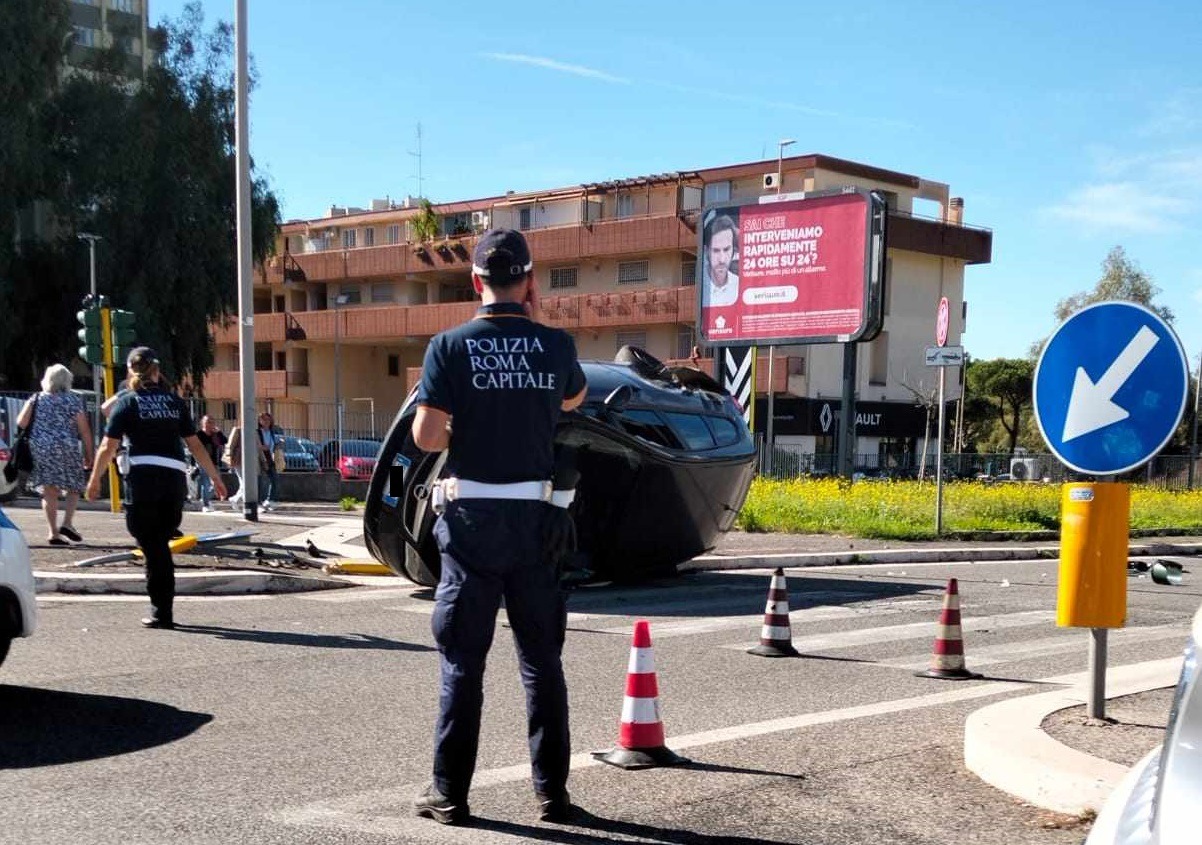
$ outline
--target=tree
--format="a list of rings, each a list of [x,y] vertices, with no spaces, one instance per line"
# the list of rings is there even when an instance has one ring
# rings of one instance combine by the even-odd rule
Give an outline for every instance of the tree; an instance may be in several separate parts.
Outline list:
[[[210,324],[234,311],[236,304],[234,105],[231,28],[223,22],[206,32],[199,4],[190,4],[178,21],[167,23],[166,49],[159,66],[150,68],[142,85],[130,93],[122,82],[103,72],[72,75],[47,109],[41,136],[47,148],[51,175],[46,193],[64,237],[50,246],[65,257],[80,254],[74,233],[85,229],[102,236],[97,252],[98,286],[116,306],[138,313],[138,340],[155,347],[170,377],[198,382],[212,363]],[[73,331],[49,331],[58,323],[70,324],[87,280],[86,261],[82,273],[67,270],[42,278],[42,308],[52,313],[38,325],[23,326],[0,340],[0,368],[14,376],[40,341],[51,360],[70,361],[76,344]],[[261,262],[272,248],[279,219],[278,204],[262,177],[252,182],[252,252]],[[66,261],[59,264],[74,270],[78,262]]]
[[[420,244],[433,240],[438,232],[439,220],[431,202],[423,198],[420,203],[420,211],[409,221],[414,241]]]
[[[975,397],[984,398],[992,407],[997,420],[1006,432],[1009,453],[1013,453],[1024,428],[1024,417],[1029,414],[1032,401],[1034,363],[1027,359],[999,359],[971,362],[966,371],[966,381],[968,394]]]
[[[40,134],[41,110],[55,91],[63,58],[70,43],[70,10],[66,0],[4,0],[0,5],[0,49],[4,70],[0,75],[0,264],[0,302],[6,303],[0,310],[0,339],[9,338],[22,330],[24,315],[13,306],[22,293],[16,276],[25,271],[15,265],[20,234],[18,225],[19,213],[30,209],[31,203],[43,193],[46,176],[46,157]],[[12,367],[22,381],[33,373],[26,355],[21,365]],[[0,366],[0,385],[4,382],[8,367]],[[30,266],[40,263],[45,255],[32,256]],[[0,364],[4,364],[3,345],[0,340]]]

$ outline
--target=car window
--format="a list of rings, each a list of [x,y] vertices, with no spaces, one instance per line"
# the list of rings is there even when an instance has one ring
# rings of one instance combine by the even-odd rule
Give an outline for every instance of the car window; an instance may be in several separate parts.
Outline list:
[[[666,413],[665,416],[680,439],[688,450],[705,450],[714,448],[715,444],[714,438],[704,419],[699,415],[679,413]]]
[[[705,420],[709,425],[715,441],[718,446],[726,446],[739,442],[741,435],[738,427],[731,419],[715,416],[706,416]]]
[[[375,457],[379,449],[379,444],[369,441],[345,441],[342,454],[353,457]]]
[[[624,410],[615,416],[623,430],[634,436],[652,443],[674,449],[682,448],[681,443],[668,425],[656,412],[649,410],[635,410]]]

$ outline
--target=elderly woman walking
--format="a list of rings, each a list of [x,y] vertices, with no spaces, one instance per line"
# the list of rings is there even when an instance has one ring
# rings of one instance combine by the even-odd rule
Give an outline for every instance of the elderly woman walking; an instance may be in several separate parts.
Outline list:
[[[41,383],[42,392],[30,398],[18,416],[18,427],[30,428],[30,441],[34,462],[28,484],[41,492],[43,510],[49,526],[48,542],[52,545],[68,545],[64,537],[76,542],[83,540],[72,525],[79,497],[85,486],[85,472],[93,463],[93,447],[92,434],[82,399],[70,391],[73,377],[69,369],[58,363],[47,368]],[[60,491],[66,494],[63,521],[59,526],[57,513]]]

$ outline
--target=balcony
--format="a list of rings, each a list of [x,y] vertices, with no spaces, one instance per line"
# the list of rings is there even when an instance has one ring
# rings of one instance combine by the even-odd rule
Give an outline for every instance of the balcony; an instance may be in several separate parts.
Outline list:
[[[889,248],[910,251],[962,260],[969,264],[982,264],[991,262],[992,232],[987,229],[953,224],[938,220],[892,211],[889,216],[887,238]]]
[[[282,284],[286,279],[320,282],[400,276],[434,270],[470,270],[472,251],[478,238],[468,235],[433,241],[419,248],[411,243],[324,251],[276,256],[268,261],[265,271],[268,284]],[[525,234],[537,264],[578,260],[581,256],[596,257],[643,253],[671,249],[695,249],[697,237],[695,230],[680,216],[674,214],[636,217],[529,230]]]
[[[478,305],[472,302],[414,306],[348,307],[337,310],[256,314],[254,340],[261,343],[303,339],[310,342],[333,342],[337,331],[344,341],[394,341],[405,338],[426,338],[466,321],[474,315]],[[547,297],[543,299],[544,318],[547,323],[569,331],[638,325],[691,323],[695,320],[696,287],[684,287]],[[237,324],[214,327],[214,344],[219,345],[237,345],[238,339]]]
[[[235,399],[241,396],[240,375],[238,371],[211,371],[204,376],[203,386],[205,396],[211,398],[228,398]],[[282,370],[255,370],[255,397],[260,398],[283,398],[288,395],[287,386],[289,373]]]

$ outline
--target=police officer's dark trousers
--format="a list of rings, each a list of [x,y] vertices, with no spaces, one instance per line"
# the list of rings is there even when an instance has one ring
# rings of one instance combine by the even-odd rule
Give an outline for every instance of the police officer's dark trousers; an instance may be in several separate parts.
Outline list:
[[[157,621],[173,622],[174,567],[169,545],[173,534],[182,522],[183,503],[186,495],[186,480],[184,474],[177,470],[155,466],[132,466],[127,481],[127,494],[125,508],[127,528],[144,553],[148,596],[153,608],[152,615]]]
[[[502,597],[516,645],[527,700],[528,736],[536,792],[556,797],[565,791],[570,751],[567,694],[561,660],[566,624],[566,607],[555,567],[546,561],[542,551],[542,522],[551,506],[537,501],[469,499],[450,503],[434,529],[441,553],[441,579],[437,591],[432,625],[442,662],[440,708],[435,740],[434,781],[439,791],[453,800],[465,802],[476,763],[483,697],[483,674]]]

